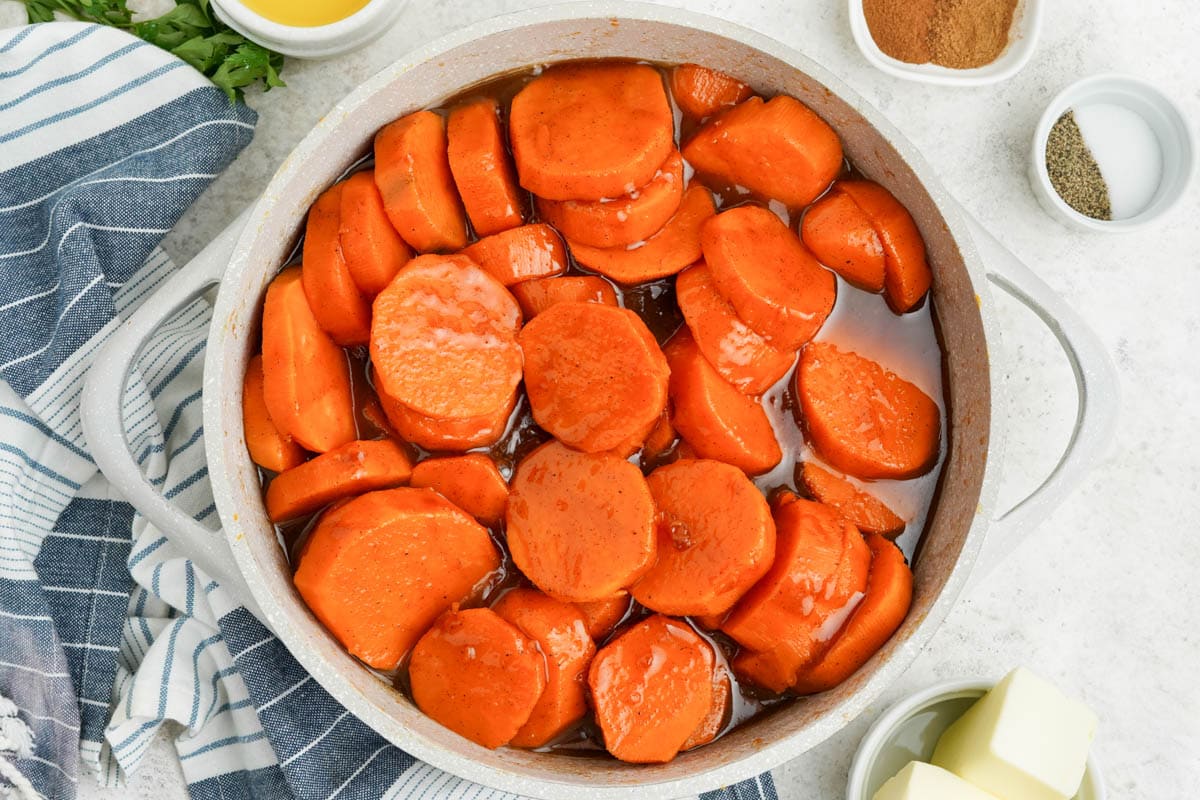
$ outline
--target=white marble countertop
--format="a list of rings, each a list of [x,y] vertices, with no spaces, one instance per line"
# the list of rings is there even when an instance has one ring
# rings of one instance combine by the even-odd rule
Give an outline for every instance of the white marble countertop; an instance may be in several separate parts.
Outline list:
[[[1192,796],[1200,782],[1200,693],[1194,672],[1200,665],[1200,591],[1192,578],[1200,563],[1200,268],[1200,182],[1194,181],[1183,207],[1157,229],[1118,236],[1076,233],[1052,221],[1036,203],[1024,176],[1033,126],[1052,95],[1074,79],[1104,71],[1126,71],[1148,78],[1180,101],[1194,128],[1200,121],[1200,14],[1188,0],[1161,0],[1152,4],[1061,0],[1048,4],[1042,41],[1030,64],[1016,78],[996,86],[971,89],[940,88],[893,79],[869,67],[850,39],[845,3],[834,0],[672,0],[674,4],[720,16],[782,39],[825,65],[878,107],[927,155],[949,188],[975,216],[1079,310],[1114,355],[1123,386],[1123,415],[1115,447],[1078,490],[1022,547],[956,607],[921,657],[878,703],[834,738],[776,772],[782,800],[842,798],[849,760],[867,725],[888,703],[933,682],[960,677],[996,677],[1023,663],[1087,701],[1102,717],[1096,752],[1113,798],[1172,798]],[[260,193],[276,167],[316,120],[342,95],[408,49],[487,16],[543,4],[518,0],[409,1],[410,10],[387,36],[359,53],[322,63],[290,61],[283,75],[289,87],[249,98],[262,118],[253,144],[198,202],[167,241],[168,250],[182,263]],[[1006,298],[996,297],[1006,336],[1001,353],[1010,401],[1010,432],[1002,500],[1013,501],[1040,482],[1065,446],[1076,404],[1066,360],[1032,314]],[[187,797],[168,743],[161,741],[126,789],[107,791],[81,784],[84,800]]]

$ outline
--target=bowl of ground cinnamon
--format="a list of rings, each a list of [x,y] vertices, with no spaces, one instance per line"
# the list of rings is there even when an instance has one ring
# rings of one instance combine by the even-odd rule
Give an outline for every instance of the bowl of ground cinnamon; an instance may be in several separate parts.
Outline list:
[[[850,21],[853,37],[866,58],[882,71],[901,78],[933,84],[975,86],[998,82],[1011,77],[1027,63],[1036,47],[1041,23],[1043,0],[849,0]]]

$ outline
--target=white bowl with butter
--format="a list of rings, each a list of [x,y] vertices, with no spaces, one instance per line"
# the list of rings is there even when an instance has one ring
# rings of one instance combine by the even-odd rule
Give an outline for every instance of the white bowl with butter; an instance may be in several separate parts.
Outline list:
[[[847,800],[872,800],[883,785],[913,761],[926,762],[933,760],[935,749],[942,735],[997,683],[988,681],[968,680],[937,684],[913,695],[892,706],[874,723],[862,741],[851,765],[846,794]],[[1080,788],[1072,800],[1105,800],[1106,794],[1100,770],[1093,756],[1089,754]],[[942,800],[942,795],[929,794],[931,784],[942,782],[931,780],[929,775],[919,775],[909,781],[926,789],[921,800]],[[962,800],[962,794],[945,794],[946,800]]]
[[[334,56],[359,48],[371,42],[391,27],[407,4],[407,0],[345,0],[330,4],[319,4],[309,0],[210,0],[218,17],[235,30],[257,43],[287,56],[316,59]],[[336,9],[334,14],[327,13],[327,9]]]

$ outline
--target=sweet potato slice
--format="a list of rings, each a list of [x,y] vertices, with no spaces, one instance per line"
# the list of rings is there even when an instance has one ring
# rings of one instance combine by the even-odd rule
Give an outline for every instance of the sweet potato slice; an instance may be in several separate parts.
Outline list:
[[[737,672],[763,687],[779,693],[792,684],[799,669],[819,657],[865,592],[871,553],[858,530],[828,506],[788,495],[774,509],[777,536],[776,559],[767,575],[742,597],[722,625],[722,630],[750,651],[775,662],[777,668],[770,678],[751,670]],[[735,671],[747,660],[735,661]]]
[[[685,326],[674,335],[665,348],[670,370],[669,392],[674,411],[673,420],[675,427],[699,457],[718,460],[733,465],[751,475],[768,472],[782,459],[782,453],[768,416],[759,401],[744,394],[723,378],[700,352],[690,331]]]
[[[885,278],[885,255],[882,243],[871,221],[850,196],[841,191],[840,183],[835,183],[832,189],[806,211],[801,226],[802,240],[822,264],[835,271],[851,284],[868,291],[879,292],[883,290]]]
[[[713,674],[713,695],[709,710],[699,725],[680,748],[685,751],[711,743],[727,725],[732,711],[732,687],[729,673],[725,665],[719,663],[714,665]]]
[[[897,545],[878,535],[867,535],[866,542],[872,554],[865,596],[819,660],[802,669],[793,685],[794,690],[804,695],[829,690],[846,680],[879,650],[901,625],[911,604],[913,587],[913,575]]]
[[[275,523],[308,515],[340,499],[380,489],[392,488],[406,483],[412,474],[411,461],[402,447],[393,440],[351,441],[278,475],[268,484],[265,499],[268,516]]]
[[[342,198],[344,185],[339,183],[320,195],[309,211],[303,248],[302,282],[314,317],[335,342],[344,346],[357,346],[366,344],[369,338],[371,321],[371,305],[355,283],[344,257],[339,235]]]
[[[345,353],[323,330],[312,313],[302,284],[300,267],[291,267],[281,271],[268,288],[263,310],[263,395],[271,418],[280,431],[311,451],[324,452],[356,439],[356,430],[349,364]]]
[[[736,467],[713,460],[681,460],[655,469],[646,479],[657,510],[658,561],[630,590],[637,601],[653,611],[677,616],[721,614],[730,609],[738,599],[766,573],[774,559],[775,532],[770,510],[760,490]]]
[[[695,120],[700,120],[747,100],[754,93],[749,86],[722,72],[687,62],[673,68],[670,77],[670,85],[673,98],[684,114]]]
[[[587,669],[596,651],[595,645],[586,628],[584,617],[575,606],[555,600],[536,590],[519,588],[507,592],[492,608],[498,615],[511,623],[536,642],[545,659],[547,676],[546,688],[527,721],[510,741],[511,746],[533,748],[546,745],[584,717],[588,710],[585,685]]]
[[[250,359],[243,384],[243,422],[244,436],[252,461],[265,469],[275,472],[282,472],[303,463],[307,457],[305,450],[277,428],[271,418],[264,399],[263,386],[264,382],[262,357],[257,355]]]
[[[399,488],[364,494],[328,512],[321,517],[300,551],[293,583],[312,612],[351,653],[376,669],[394,669],[425,630],[453,603],[467,599],[500,565],[500,557],[484,526],[431,490]]]
[[[836,297],[836,281],[832,273],[824,269],[793,232],[772,212],[759,206],[745,205],[728,210],[707,220],[700,231],[704,257],[717,290],[731,305],[740,319],[779,350],[796,350],[816,334],[832,310]]]
[[[374,145],[376,182],[392,225],[406,242],[419,252],[439,252],[459,250],[467,244],[466,215],[450,171],[445,121],[433,111],[419,111],[388,124],[376,134]]]
[[[584,617],[586,627],[590,636],[598,642],[606,638],[629,613],[632,605],[632,598],[628,593],[622,592],[617,596],[603,600],[579,603],[574,604]]]
[[[683,622],[657,615],[636,623],[599,651],[592,662],[588,678],[596,717],[608,751],[619,760],[636,763],[663,763],[673,758],[705,719],[712,705],[714,656],[711,646]]]
[[[558,303],[532,319],[518,336],[525,359],[524,380],[533,416],[540,426],[570,447],[590,452],[618,449],[637,450],[661,415],[666,405],[669,371],[665,357],[643,321],[631,310],[584,302]]]
[[[521,185],[541,197],[553,200],[596,200],[607,197],[617,197],[649,182],[674,148],[674,124],[669,104],[660,74],[652,66],[630,63],[567,63],[551,67],[527,85],[513,98],[509,117],[511,145]]]
[[[397,273],[412,257],[412,251],[396,231],[388,218],[375,180],[374,169],[353,174],[342,183],[339,229],[339,240],[346,265],[355,283],[363,294],[372,299],[387,286]]]
[[[518,301],[526,318],[531,319],[556,303],[566,301],[593,302],[613,306],[618,306],[617,296],[611,284],[604,279],[597,276],[582,276],[572,275],[568,276],[529,280],[512,286],[511,291]]]
[[[381,390],[376,378],[376,389],[382,409],[388,422],[401,439],[431,451],[461,451],[493,444],[503,437],[516,404],[517,396],[515,392],[491,412],[479,416],[447,419],[430,417],[411,410]]]
[[[854,485],[849,481],[830,472],[812,462],[806,462],[797,466],[797,483],[802,484],[812,498],[833,507],[865,534],[878,534],[890,539],[899,536],[904,530],[906,523],[881,500]]]
[[[554,598],[569,602],[589,602],[614,598],[635,582],[653,565],[656,553],[653,500],[640,469],[619,457],[608,453],[579,453],[553,440],[538,448],[521,462],[512,481],[506,516],[508,545],[516,565],[535,585]]]
[[[412,469],[410,485],[419,488],[431,488],[486,525],[494,526],[503,519],[508,497],[508,485],[493,460],[483,453],[468,453],[461,456],[425,459]]]
[[[593,201],[566,200],[558,201],[539,199],[537,205],[540,216],[556,228],[568,239],[575,243],[598,248],[624,247],[647,239],[659,231],[679,209],[684,189],[683,158],[676,149],[647,184],[619,197]]]
[[[724,379],[746,394],[761,395],[787,374],[795,361],[795,352],[776,348],[743,322],[717,290],[707,266],[702,263],[683,271],[676,279],[676,297],[682,313],[700,351]]]
[[[568,264],[566,249],[561,238],[553,228],[544,224],[531,224],[509,229],[481,239],[464,250],[463,254],[472,259],[502,284],[508,286],[533,279],[545,278],[561,274],[566,271]]]
[[[706,123],[683,147],[683,156],[701,176],[710,176],[725,184],[744,186],[763,197],[779,201],[792,208],[804,208],[824,192],[843,167],[843,151],[836,132],[807,106],[790,96],[780,95],[765,103],[760,97],[752,97]]]
[[[813,342],[805,348],[796,374],[797,390],[805,429],[813,445],[827,464],[861,479],[910,478],[928,471],[936,461],[939,449],[940,415],[937,404],[921,390],[875,362],[852,352],[842,351],[829,342]]]
[[[932,273],[926,258],[924,241],[910,213],[894,196],[880,185],[867,181],[843,181],[837,185],[840,191],[851,197],[871,221],[878,235],[885,254],[885,271],[884,292],[890,307],[899,314],[915,308],[928,291],[932,282]]]
[[[522,356],[514,336],[522,320],[518,304],[501,284],[464,255],[454,256],[424,256],[413,259],[375,300],[370,349],[380,388],[390,397],[419,414],[437,419],[459,419],[490,416],[510,400],[521,378]]]
[[[447,123],[448,153],[449,166],[469,219],[477,235],[488,236],[522,225],[523,202],[512,164],[506,149],[497,101],[492,98],[480,98],[460,104],[451,109]]]
[[[414,701],[426,715],[453,731],[482,746],[494,749],[509,742],[529,719],[546,688],[546,669],[542,654],[534,641],[489,608],[447,612],[414,646],[409,672]]]
[[[636,284],[676,274],[697,261],[701,257],[700,234],[701,225],[717,212],[711,192],[699,183],[686,189],[677,212],[658,232],[637,246],[604,248],[591,247],[575,241],[568,241],[572,253],[580,264],[623,284]]]

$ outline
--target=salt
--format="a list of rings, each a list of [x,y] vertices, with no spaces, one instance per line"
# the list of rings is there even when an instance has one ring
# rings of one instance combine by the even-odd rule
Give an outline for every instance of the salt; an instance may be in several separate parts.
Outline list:
[[[1108,103],[1091,103],[1073,108],[1075,121],[1107,184],[1113,220],[1127,219],[1136,216],[1148,207],[1155,197],[1162,179],[1163,157],[1161,145],[1152,128],[1140,114],[1125,106]]]

